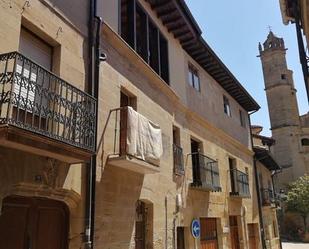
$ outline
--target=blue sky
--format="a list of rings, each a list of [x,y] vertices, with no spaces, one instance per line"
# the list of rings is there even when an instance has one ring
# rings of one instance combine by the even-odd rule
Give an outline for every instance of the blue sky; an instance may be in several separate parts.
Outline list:
[[[252,118],[252,124],[258,124],[264,126],[264,130],[263,134],[270,135],[269,127],[270,128],[266,97],[264,89],[264,84],[261,63],[258,57],[258,42],[264,42],[271,26],[273,32],[278,36],[284,38],[287,49],[287,59],[288,67],[294,71],[294,81],[297,93],[300,115],[309,112],[301,68],[299,61],[295,25],[283,25],[279,4],[279,0],[185,0],[203,32],[203,37],[207,42],[236,77],[240,81],[259,104],[261,108]]]

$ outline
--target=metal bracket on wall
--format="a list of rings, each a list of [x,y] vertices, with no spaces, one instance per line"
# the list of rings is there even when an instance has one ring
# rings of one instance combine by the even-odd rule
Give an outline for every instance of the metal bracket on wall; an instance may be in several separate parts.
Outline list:
[[[21,15],[25,10],[25,9],[30,7],[31,5],[30,6],[30,1],[29,0],[25,1],[25,2],[22,8]]]

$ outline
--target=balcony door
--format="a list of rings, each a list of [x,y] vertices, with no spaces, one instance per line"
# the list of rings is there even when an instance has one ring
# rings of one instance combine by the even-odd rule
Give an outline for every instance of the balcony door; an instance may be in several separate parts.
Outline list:
[[[121,91],[120,96],[120,107],[123,108],[120,112],[120,151],[120,155],[125,155],[127,152],[127,119],[128,115],[127,108],[124,108],[129,106],[136,110],[136,97],[134,97],[131,95],[123,91]]]
[[[230,179],[231,183],[231,192],[234,193],[238,192],[237,179],[237,172],[235,171],[236,169],[236,160],[231,158],[227,159],[229,160]]]
[[[200,167],[200,158],[198,152],[199,154],[201,147],[200,149],[201,145],[199,142],[192,139],[191,140],[191,146],[192,160],[193,178],[193,182],[199,186],[203,185],[202,184],[201,180]]]
[[[13,196],[4,198],[0,217],[0,248],[11,249],[67,249],[69,223],[68,220],[68,212],[66,207],[62,202],[46,199]]]
[[[14,82],[14,92],[15,98],[13,112],[13,116],[16,121],[21,122],[32,123],[32,125],[36,126],[40,125],[39,129],[47,130],[45,119],[46,121],[48,101],[47,98],[44,94],[44,92],[41,88],[47,89],[52,88],[51,84],[52,84],[51,80],[40,68],[40,66],[50,71],[52,68],[52,47],[33,34],[29,31],[22,27],[21,30],[19,42],[19,52],[24,56],[30,59],[31,61],[23,57],[17,58],[15,81]],[[40,94],[35,94],[40,91]]]
[[[36,36],[24,28],[21,28],[20,38],[19,43],[19,52],[36,63],[48,70],[51,71],[52,67],[52,47],[47,44]],[[34,69],[29,67],[28,63],[25,63],[25,61],[18,61],[16,68],[16,72],[26,79],[26,81],[30,81],[36,83],[40,81],[39,76],[40,78],[40,73],[37,68]],[[35,101],[35,91],[34,87],[28,87],[28,82],[25,84],[15,84],[14,90],[15,94],[19,95],[24,98],[30,101]]]

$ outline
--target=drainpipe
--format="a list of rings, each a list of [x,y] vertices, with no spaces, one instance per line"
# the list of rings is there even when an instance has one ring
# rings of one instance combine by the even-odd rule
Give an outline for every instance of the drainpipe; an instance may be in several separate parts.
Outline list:
[[[282,244],[282,242],[280,234],[281,234],[280,231],[280,224],[279,226],[277,211],[276,213],[277,223],[278,229],[279,241],[280,249],[283,249]],[[274,180],[274,176],[282,172],[282,169],[278,170],[280,171],[275,170],[275,172],[271,175],[273,190],[274,195],[275,193],[275,189],[274,185],[275,187]]]
[[[101,56],[100,51],[100,36],[102,19],[96,16],[97,10],[97,0],[90,0],[89,17],[89,22],[88,26],[89,30],[88,35],[88,48],[89,46],[88,55],[88,92],[96,99],[95,114],[95,134],[94,138],[95,152],[97,149],[97,133],[98,111],[99,80],[99,73],[100,61],[105,60],[105,56]],[[87,163],[86,168],[86,208],[86,212],[85,216],[86,218],[85,231],[85,249],[94,249],[94,229],[95,207],[96,181],[96,152],[91,158],[90,163]],[[94,34],[94,30],[96,27],[96,34]],[[97,21],[97,25],[95,25],[95,21]]]
[[[305,85],[305,87],[307,95],[307,100],[309,104],[309,84],[308,79],[309,75],[308,60],[306,53],[306,50],[304,44],[303,37],[301,29],[302,28],[301,19],[301,15],[299,7],[299,1],[294,1],[293,4],[293,9],[295,17],[295,23],[296,31],[298,46],[300,63],[301,63],[303,74]]]
[[[254,173],[257,193],[258,209],[259,214],[260,228],[260,232],[262,243],[262,247],[263,249],[267,249],[266,244],[265,237],[264,224],[262,210],[261,197],[260,192],[260,188],[258,179],[258,175],[256,162],[257,160],[255,154],[253,159]],[[252,149],[252,151],[254,146],[253,143],[253,139],[251,127],[251,120],[250,116],[259,110],[252,111],[254,112],[249,113],[249,119],[250,137]]]

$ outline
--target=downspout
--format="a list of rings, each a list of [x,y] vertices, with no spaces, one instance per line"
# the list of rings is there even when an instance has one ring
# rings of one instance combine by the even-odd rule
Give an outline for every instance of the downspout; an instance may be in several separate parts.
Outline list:
[[[308,80],[309,74],[308,61],[304,44],[303,37],[301,29],[301,20],[299,6],[299,2],[295,1],[293,4],[293,9],[295,16],[295,24],[297,37],[299,54],[300,61],[302,68],[305,85],[305,87],[307,95],[307,100],[309,103],[309,84]]]
[[[102,20],[96,16],[97,10],[97,0],[90,0],[89,16],[88,33],[88,60],[88,92],[96,99],[95,114],[95,123],[94,125],[95,129],[94,142],[95,152],[97,149],[97,134],[98,112],[99,79],[100,55],[100,38],[101,26]],[[85,207],[86,212],[85,217],[86,217],[85,232],[85,249],[94,249],[94,230],[95,208],[96,182],[96,153],[94,153],[91,158],[90,163],[87,163],[86,170],[86,209]],[[95,20],[97,20],[96,30],[96,34],[94,35],[95,24]]]
[[[274,196],[275,194],[275,187],[274,180],[274,176],[277,175],[277,174],[282,172],[282,169],[278,170],[280,171],[275,170],[275,171],[271,176],[273,190]],[[280,224],[279,226],[277,211],[276,213],[277,223],[278,229],[279,241],[280,249],[283,249],[282,244],[282,242],[280,234],[281,234],[280,231]]]
[[[266,244],[265,237],[264,224],[262,210],[261,201],[260,188],[258,179],[258,175],[256,161],[256,157],[255,154],[253,160],[254,172],[256,187],[257,196],[258,206],[259,217],[260,225],[260,232],[262,243],[262,247],[263,249],[267,249]],[[251,127],[251,120],[250,116],[259,110],[252,111],[254,112],[249,113],[249,119],[250,137],[252,149],[252,151],[254,146],[253,142],[253,139]]]

